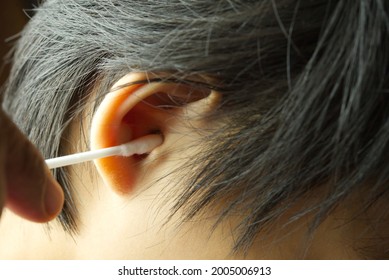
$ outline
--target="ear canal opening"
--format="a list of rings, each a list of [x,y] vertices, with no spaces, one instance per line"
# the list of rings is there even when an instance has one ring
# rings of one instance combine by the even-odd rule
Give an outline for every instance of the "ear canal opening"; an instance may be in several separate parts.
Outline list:
[[[133,108],[123,117],[122,122],[122,129],[130,131],[127,133],[122,133],[126,138],[119,139],[122,143],[139,138],[146,135],[151,134],[159,134],[163,135],[161,125],[163,125],[163,119],[158,112],[154,112],[149,108],[147,108],[147,104],[139,103]]]
[[[132,156],[135,162],[136,163],[137,163],[145,159],[149,156],[149,153],[144,153],[142,154],[135,154]],[[161,135],[162,137],[162,139],[164,139],[163,134],[160,129],[154,129],[156,130],[152,130],[147,133],[149,135],[153,135],[153,134],[157,135]],[[162,141],[163,143],[163,140]]]

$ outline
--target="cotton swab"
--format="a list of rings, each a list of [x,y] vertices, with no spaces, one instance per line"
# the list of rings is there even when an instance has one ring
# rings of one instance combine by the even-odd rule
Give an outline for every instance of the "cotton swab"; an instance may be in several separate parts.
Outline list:
[[[143,154],[147,153],[151,151],[158,146],[162,144],[163,140],[162,135],[156,134],[153,134],[138,138],[130,142],[116,146],[101,149],[79,153],[69,155],[45,160],[47,165],[51,169],[71,165],[84,162],[106,157],[115,156],[122,156],[127,157],[131,156],[135,154]]]

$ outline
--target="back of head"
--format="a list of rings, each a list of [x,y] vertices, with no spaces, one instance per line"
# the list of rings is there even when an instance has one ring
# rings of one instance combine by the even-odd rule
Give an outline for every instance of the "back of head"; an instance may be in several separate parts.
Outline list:
[[[103,96],[117,79],[129,72],[164,73],[172,80],[184,82],[194,77],[206,77],[207,86],[218,90],[223,98],[220,107],[207,118],[218,119],[223,125],[201,143],[201,154],[187,162],[197,169],[182,179],[186,184],[173,209],[184,209],[188,219],[223,200],[223,205],[217,210],[221,220],[237,213],[244,213],[234,229],[238,237],[234,249],[246,250],[260,231],[265,231],[280,217],[288,213],[288,223],[292,224],[303,217],[311,216],[311,232],[338,206],[351,197],[362,194],[354,213],[363,213],[378,201],[388,201],[389,159],[389,99],[388,95],[389,23],[389,5],[385,0],[331,1],[286,0],[272,1],[197,1],[123,1],[48,0],[38,9],[18,43],[6,94],[5,107],[46,157],[54,157],[61,153],[62,136],[68,124],[75,120],[86,105],[87,95],[91,88],[98,88],[98,95]],[[56,174],[64,188],[68,189],[65,210],[61,218],[65,227],[73,228],[76,209],[72,206],[73,192],[64,172],[59,170]],[[302,197],[313,197],[320,192],[319,197],[299,205]],[[386,257],[388,247],[376,254]]]

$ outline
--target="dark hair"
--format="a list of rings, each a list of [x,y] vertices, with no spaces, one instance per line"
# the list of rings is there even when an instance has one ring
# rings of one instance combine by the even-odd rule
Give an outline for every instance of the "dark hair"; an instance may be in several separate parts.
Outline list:
[[[174,210],[182,208],[186,210],[187,218],[191,218],[220,199],[225,198],[219,221],[233,213],[246,213],[235,230],[238,235],[234,250],[247,249],[257,234],[295,205],[299,198],[326,185],[325,194],[319,202],[308,204],[290,217],[290,223],[308,214],[315,214],[311,227],[312,231],[344,199],[368,186],[369,191],[365,201],[361,201],[360,211],[364,211],[378,199],[388,199],[389,159],[388,143],[389,135],[388,61],[389,57],[389,2],[382,0],[347,0],[343,1],[277,0],[260,1],[244,0],[217,1],[199,0],[173,1],[126,1],[48,0],[41,6],[24,31],[16,49],[13,68],[6,93],[5,106],[17,123],[47,158],[60,155],[64,131],[84,107],[89,89],[98,84],[99,95],[103,96],[117,79],[131,71],[168,72],[177,80],[185,81],[189,75],[203,75],[215,78],[218,82],[214,86],[222,86],[222,104],[212,117],[224,120],[225,126],[204,140],[207,144],[198,158],[187,163],[198,167],[196,172],[185,179],[186,187],[178,199]],[[66,204],[60,219],[66,229],[76,229],[75,210],[72,201],[73,194],[64,171],[60,170],[55,173],[66,192]]]

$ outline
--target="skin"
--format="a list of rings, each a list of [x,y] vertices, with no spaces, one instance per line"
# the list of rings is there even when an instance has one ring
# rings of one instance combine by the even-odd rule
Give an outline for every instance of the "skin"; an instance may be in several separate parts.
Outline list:
[[[68,132],[68,153],[73,153],[88,150],[87,146],[82,140],[82,135],[86,135],[90,140],[92,149],[123,142],[158,130],[164,135],[164,142],[146,157],[136,158],[111,158],[73,166],[68,170],[74,188],[77,192],[75,203],[79,211],[78,222],[78,232],[72,236],[64,231],[57,221],[52,221],[47,226],[25,220],[8,211],[3,214],[0,230],[0,258],[13,259],[243,259],[298,259],[302,258],[323,259],[355,259],[360,257],[352,248],[354,237],[352,233],[359,231],[363,224],[357,221],[347,223],[351,213],[351,207],[344,207],[337,210],[322,223],[314,235],[308,240],[306,235],[307,225],[311,217],[307,217],[294,224],[286,225],[289,217],[288,213],[280,218],[268,231],[258,235],[253,245],[246,254],[230,252],[235,240],[233,229],[243,214],[239,213],[227,219],[217,227],[213,228],[216,217],[215,211],[207,211],[190,221],[178,224],[182,212],[178,212],[173,218],[166,222],[179,185],[179,173],[172,176],[168,176],[171,171],[177,169],[188,158],[197,156],[198,151],[197,144],[207,131],[211,131],[219,124],[198,118],[199,114],[205,114],[217,106],[219,99],[217,93],[212,93],[181,108],[166,111],[148,106],[144,106],[144,100],[158,106],[159,99],[153,97],[156,92],[173,90],[168,85],[158,84],[152,87],[130,87],[110,93],[101,104],[95,115],[91,118],[90,110],[85,111],[83,123],[92,123],[92,127],[80,127],[79,121],[73,123]],[[118,81],[116,86],[142,78],[139,74],[131,74]],[[301,199],[296,205],[301,207],[314,197]],[[113,181],[112,174],[121,178]],[[180,172],[193,172],[186,170],[180,170]],[[345,202],[345,206],[353,205]]]

